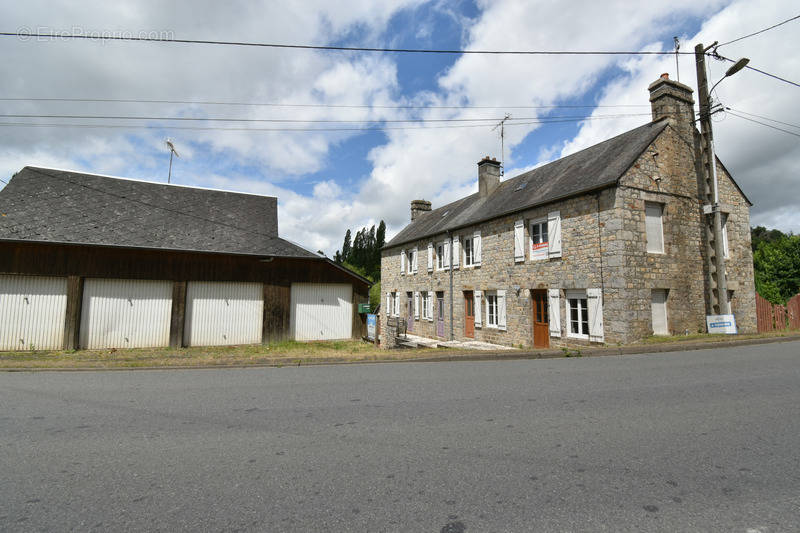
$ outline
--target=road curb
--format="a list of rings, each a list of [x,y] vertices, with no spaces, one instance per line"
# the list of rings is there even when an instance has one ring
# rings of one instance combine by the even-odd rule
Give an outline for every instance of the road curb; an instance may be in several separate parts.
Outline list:
[[[650,345],[634,345],[615,347],[572,347],[567,349],[569,356],[561,349],[553,349],[534,351],[519,351],[477,352],[473,351],[449,352],[445,355],[441,355],[403,359],[385,359],[346,361],[335,358],[330,358],[297,362],[297,360],[266,363],[219,365],[195,365],[132,367],[114,367],[30,368],[20,367],[0,368],[0,372],[14,373],[19,372],[82,372],[105,371],[149,371],[266,368],[296,367],[303,366],[360,364],[471,361],[512,360],[593,357],[688,351],[800,341],[800,334],[788,336],[705,342],[679,342]]]

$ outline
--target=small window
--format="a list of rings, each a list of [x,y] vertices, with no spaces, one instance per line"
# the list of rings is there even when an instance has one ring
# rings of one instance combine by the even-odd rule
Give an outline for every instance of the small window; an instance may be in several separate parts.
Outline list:
[[[422,318],[425,320],[429,320],[433,317],[430,316],[430,294],[428,291],[424,291],[420,294],[422,294]]]
[[[464,260],[464,266],[469,267],[474,266],[474,244],[473,237],[465,237],[463,242]]]
[[[567,292],[567,309],[568,331],[568,336],[578,338],[588,338],[589,334],[589,316],[586,291],[573,291],[571,290]]]
[[[531,260],[544,259],[548,259],[548,246],[549,242],[548,233],[548,221],[545,219],[536,221],[530,223],[530,256]]]
[[[399,316],[399,300],[397,292],[391,292],[391,310],[389,310],[390,315],[395,317]]]
[[[498,327],[498,306],[497,295],[496,291],[487,291],[485,294],[486,305],[487,309],[487,326],[492,327]]]
[[[411,274],[415,273],[416,269],[417,261],[417,248],[408,251],[407,269],[407,273]]]
[[[655,203],[646,202],[645,207],[647,253],[664,253],[663,236],[663,204]]]
[[[436,250],[437,258],[437,270],[445,270],[449,268],[449,257],[450,249],[449,244],[446,240],[437,244]]]

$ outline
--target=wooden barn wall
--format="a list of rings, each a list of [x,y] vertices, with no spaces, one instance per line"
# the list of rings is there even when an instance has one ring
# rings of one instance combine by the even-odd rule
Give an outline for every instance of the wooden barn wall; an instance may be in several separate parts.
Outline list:
[[[324,261],[304,259],[277,258],[265,261],[257,257],[202,253],[53,244],[0,242],[0,273],[43,276],[69,276],[71,300],[77,300],[82,288],[82,280],[86,278],[173,280],[173,316],[169,343],[174,346],[182,336],[185,301],[186,281],[235,281],[264,283],[264,309],[263,338],[265,342],[281,340],[289,337],[291,304],[289,297],[291,282],[328,283],[352,283],[354,296],[353,337],[361,337],[365,330],[365,318],[357,313],[357,304],[368,302],[369,286]],[[76,324],[69,323],[64,335],[66,348],[74,348],[77,341]],[[80,314],[79,303],[74,302],[72,307],[68,307],[68,322],[74,322]]]

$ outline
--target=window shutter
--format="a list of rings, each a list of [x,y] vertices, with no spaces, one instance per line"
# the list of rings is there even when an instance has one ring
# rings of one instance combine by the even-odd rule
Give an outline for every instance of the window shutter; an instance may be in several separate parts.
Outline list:
[[[445,269],[449,269],[450,265],[450,245],[449,241],[445,241],[443,246],[444,254],[443,261],[443,265]]]
[[[453,268],[458,270],[460,262],[460,242],[458,236],[453,236]]]
[[[662,223],[663,207],[660,203],[645,203],[645,213],[647,248],[647,252],[659,253],[663,253],[664,249],[663,242],[663,228]]]
[[[391,293],[387,291],[386,296],[386,302],[385,313],[386,317],[391,316],[392,309],[391,311]]]
[[[499,329],[506,331],[506,290],[497,290],[497,302],[498,324]]]
[[[401,250],[400,255],[400,271],[401,275],[405,275],[406,265],[406,252],[405,250]]]
[[[418,271],[418,249],[419,248],[415,247],[412,252],[412,270],[415,275]]]
[[[479,230],[475,231],[473,241],[474,253],[473,251],[474,257],[474,266],[481,266],[481,234]]]
[[[560,211],[555,211],[548,213],[548,257],[562,257],[561,222]]]
[[[420,294],[417,290],[414,294],[414,318],[419,321],[419,306]]]
[[[428,272],[432,272],[433,270],[433,243],[429,243],[428,246],[428,262],[427,266]]]
[[[399,294],[395,293],[394,304],[394,315],[399,317],[400,315],[400,299]]]
[[[514,227],[514,256],[515,262],[524,262],[525,255],[524,244],[524,220],[516,220]]]
[[[587,289],[588,317],[589,319],[589,340],[593,342],[604,342],[603,321],[602,296],[602,290],[598,288]]]
[[[560,316],[560,289],[548,289],[548,307],[549,323],[550,337],[561,337]]]
[[[432,291],[428,291],[428,306],[427,304],[428,310],[428,320],[432,322],[433,320],[433,306],[434,294]]]
[[[481,314],[482,306],[482,291],[477,291],[477,289],[474,293],[474,312],[475,316],[474,319],[476,328],[482,326]]]

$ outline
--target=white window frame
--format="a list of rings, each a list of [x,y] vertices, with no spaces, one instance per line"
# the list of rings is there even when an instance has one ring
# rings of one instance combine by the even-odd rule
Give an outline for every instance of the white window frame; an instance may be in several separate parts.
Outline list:
[[[475,266],[474,259],[474,236],[464,236],[463,241],[462,250],[463,248],[463,268],[472,268]],[[469,249],[469,255],[467,252]]]
[[[450,245],[449,241],[445,240],[446,241],[440,241],[436,246],[436,269],[440,271],[444,271],[449,270],[449,255]],[[441,253],[439,252],[441,247]]]
[[[664,216],[665,204],[656,202],[645,202],[645,227],[646,249],[647,253],[654,254],[664,254],[665,252],[663,227],[664,223]],[[654,247],[651,251],[651,237],[647,228],[647,216],[648,207],[651,208],[657,207],[660,211],[658,219],[659,223],[660,241],[660,249]]]
[[[548,218],[544,217],[539,219],[531,220],[528,225],[529,231],[529,244],[528,246],[530,259],[531,261],[542,260],[547,260],[549,257],[549,239]],[[539,236],[543,233],[548,235],[548,240],[545,240],[539,243],[534,243],[534,226],[539,226]],[[535,245],[537,249],[533,249]]]
[[[408,252],[409,254],[407,260],[407,274],[417,274],[417,264],[418,250],[415,246],[415,248],[409,250]]]
[[[421,305],[422,309],[422,320],[431,320],[432,318],[430,315],[431,308],[430,301],[431,296],[429,291],[422,291],[421,294],[422,301]]]
[[[400,317],[399,308],[399,296],[397,292],[393,291],[392,293],[391,291],[392,309],[392,316],[396,317]]]
[[[567,336],[571,338],[585,339],[589,339],[589,320],[588,298],[586,290],[567,290],[565,299],[566,301],[566,326]],[[578,332],[573,332],[573,322],[572,318],[573,300],[578,300]],[[583,314],[584,310],[586,314],[585,331],[583,331],[584,327]]]
[[[486,308],[486,317],[485,324],[487,328],[499,329],[499,304],[497,291],[484,291],[484,297]],[[494,313],[491,313],[493,309]]]

